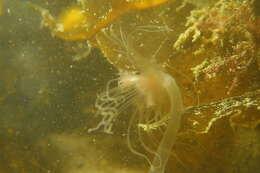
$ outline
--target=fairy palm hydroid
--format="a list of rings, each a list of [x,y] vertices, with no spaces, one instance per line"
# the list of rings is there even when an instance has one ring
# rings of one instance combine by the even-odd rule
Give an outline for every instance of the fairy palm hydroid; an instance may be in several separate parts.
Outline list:
[[[157,63],[155,58],[146,59],[135,50],[132,36],[134,32],[127,36],[123,32],[121,28],[117,38],[115,33],[105,33],[108,38],[115,41],[122,46],[119,52],[124,54],[123,58],[131,64],[138,73],[124,70],[119,70],[119,77],[108,82],[106,89],[102,94],[98,95],[95,105],[97,109],[96,115],[103,117],[95,128],[89,129],[90,132],[103,128],[104,132],[108,133],[112,133],[113,124],[119,115],[130,106],[133,106],[134,110],[131,116],[127,133],[128,145],[131,151],[136,154],[145,158],[149,163],[151,167],[150,168],[149,173],[163,173],[169,157],[179,129],[183,107],[182,99],[180,91],[175,79],[164,71],[160,64]],[[156,151],[147,145],[142,138],[140,127],[144,127],[147,130],[153,127],[149,127],[149,124],[153,124],[167,118],[169,120],[165,127],[157,127],[164,132]],[[152,162],[147,155],[137,150],[132,146],[131,137],[132,128],[140,128],[137,130],[141,146],[148,152],[154,156]]]

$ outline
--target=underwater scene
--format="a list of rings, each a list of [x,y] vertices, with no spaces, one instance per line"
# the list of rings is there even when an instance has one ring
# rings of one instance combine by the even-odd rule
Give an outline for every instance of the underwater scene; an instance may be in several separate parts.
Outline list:
[[[0,0],[0,173],[256,173],[260,171],[260,0],[254,0]]]

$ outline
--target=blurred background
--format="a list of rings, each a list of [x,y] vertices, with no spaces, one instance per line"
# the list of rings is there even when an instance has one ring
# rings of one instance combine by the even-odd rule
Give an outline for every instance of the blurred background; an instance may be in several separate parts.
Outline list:
[[[97,49],[89,49],[86,42],[68,42],[52,37],[49,30],[40,28],[41,18],[39,12],[32,8],[26,1],[16,0],[1,1],[0,2],[1,13],[0,20],[0,173],[53,173],[60,172],[64,173],[97,172],[117,172],[120,168],[122,173],[125,169],[131,172],[130,168],[124,168],[124,164],[117,164],[122,166],[116,166],[117,161],[126,162],[129,152],[120,136],[114,137],[105,134],[87,136],[87,132],[89,115],[93,115],[93,104],[95,101],[96,93],[102,90],[109,79],[113,78],[116,72],[114,68],[108,63]],[[48,1],[34,0],[33,3],[40,5],[51,7],[50,9],[55,14],[72,2],[70,1]]]

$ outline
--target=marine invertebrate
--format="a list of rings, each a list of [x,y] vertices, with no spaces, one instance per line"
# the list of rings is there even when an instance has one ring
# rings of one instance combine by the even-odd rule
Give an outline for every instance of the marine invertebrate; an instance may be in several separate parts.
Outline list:
[[[121,43],[122,50],[117,50],[125,55],[138,72],[134,73],[129,71],[120,70],[119,74],[119,78],[110,81],[107,85],[105,92],[99,95],[95,105],[97,109],[96,115],[102,117],[101,120],[96,127],[89,129],[89,133],[102,128],[105,133],[112,133],[113,124],[120,114],[128,108],[132,107],[132,113],[127,132],[128,145],[131,151],[136,154],[145,158],[151,166],[149,172],[150,173],[163,173],[169,157],[171,153],[172,147],[176,139],[176,136],[180,126],[181,116],[183,109],[182,97],[178,86],[173,77],[163,71],[163,68],[156,62],[154,57],[148,60],[143,57],[133,48],[133,44],[131,39],[131,35],[125,36],[122,30],[120,30],[120,39],[116,38],[112,39]],[[152,148],[145,144],[145,142],[142,138],[142,132],[140,128],[144,128],[148,132],[152,127],[146,124],[161,122],[164,119],[169,119],[168,123],[156,129],[158,131],[164,131],[164,134],[156,151]],[[136,150],[131,143],[131,134],[133,129],[137,129],[138,138],[141,145],[148,153],[153,155],[153,161],[150,161],[148,155]]]
[[[154,160],[151,164],[152,166],[150,172],[154,172],[157,170],[163,171],[169,156],[178,130],[180,125],[181,115],[183,108],[182,101],[179,89],[173,77],[160,70],[151,68],[137,75],[126,72],[122,72],[120,78],[116,80],[117,84],[116,88],[110,88],[113,81],[109,82],[106,91],[100,95],[99,95],[96,103],[97,115],[101,115],[102,119],[95,128],[88,130],[91,132],[103,127],[104,132],[108,133],[112,133],[112,129],[113,123],[116,119],[125,109],[131,105],[135,107],[135,110],[132,116],[133,119],[137,118],[138,125],[145,127],[145,124],[158,122],[166,117],[170,119],[160,144],[156,152],[152,152],[155,156]],[[131,146],[130,141],[128,142],[132,151],[143,156],[149,160],[146,156],[135,151]],[[130,124],[128,132],[131,133],[130,129],[133,124]],[[143,144],[146,149],[150,151],[145,144]],[[147,125],[146,129],[150,127]]]

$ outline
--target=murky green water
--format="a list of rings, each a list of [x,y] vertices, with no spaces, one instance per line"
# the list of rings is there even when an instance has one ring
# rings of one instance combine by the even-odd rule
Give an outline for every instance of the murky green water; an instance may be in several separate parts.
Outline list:
[[[88,120],[93,113],[93,104],[95,100],[97,92],[104,88],[107,81],[113,77],[116,71],[104,58],[102,54],[97,49],[93,49],[90,54],[77,61],[72,58],[85,52],[85,47],[81,48],[79,44],[83,45],[86,43],[65,42],[57,38],[53,38],[48,30],[40,28],[41,17],[38,12],[31,8],[24,2],[17,0],[5,1],[4,15],[0,16],[0,36],[1,40],[0,47],[0,151],[0,173],[44,173],[51,172],[72,173],[89,172],[93,173],[98,172],[114,172],[111,170],[124,169],[123,163],[127,163],[129,152],[122,141],[121,137],[110,138],[111,136],[87,135]],[[116,150],[118,154],[114,154]]]
[[[250,173],[259,169],[260,152],[259,129],[259,80],[259,54],[259,31],[256,26],[260,25],[258,5],[257,1],[252,5],[238,0],[220,1],[219,5],[213,6],[219,0],[191,1],[173,0],[156,8],[128,14],[117,20],[111,20],[111,27],[105,22],[102,32],[97,32],[95,39],[89,41],[98,48],[89,48],[87,41],[62,40],[52,27],[40,27],[44,17],[31,4],[48,9],[53,16],[60,16],[67,7],[74,7],[71,3],[81,2],[85,10],[89,9],[83,5],[91,5],[90,12],[103,3],[104,7],[96,15],[92,14],[90,29],[110,8],[110,2],[101,0],[93,1],[84,0],[72,2],[68,0],[45,1],[39,0],[22,1],[18,0],[0,0],[0,173],[146,173],[150,166],[145,159],[131,153],[126,139],[128,122],[131,117],[131,106],[121,112],[124,116],[119,116],[119,123],[114,123],[113,130],[114,134],[104,134],[102,130],[88,134],[88,129],[93,128],[100,121],[100,117],[94,117],[96,111],[95,104],[97,94],[105,91],[108,81],[118,77],[118,69],[129,71],[134,69],[128,67],[132,60],[127,56],[117,61],[122,56],[123,44],[124,33],[133,37],[134,48],[146,57],[141,62],[151,61],[151,57],[164,68],[165,74],[175,78],[180,88],[186,109],[182,118],[181,127],[167,165],[165,173],[179,172],[184,173],[219,172]],[[143,131],[139,134],[145,134],[143,138],[147,145],[156,151],[163,133],[147,133]],[[164,119],[156,128],[165,130],[164,126],[168,120]],[[138,135],[133,134],[133,143],[140,140]],[[166,101],[165,108],[161,108],[162,112],[167,112],[169,106]],[[152,114],[147,107],[143,106],[144,113]],[[136,145],[136,149],[142,153],[145,149]],[[146,155],[153,161],[152,152]],[[245,15],[240,13],[241,9],[245,10]],[[137,70],[142,72],[142,64]],[[235,14],[230,17],[230,11]],[[191,22],[185,25],[188,19]]]

